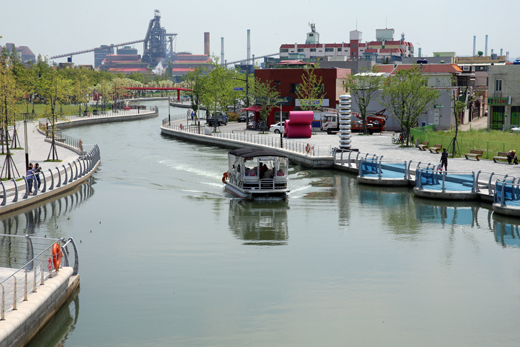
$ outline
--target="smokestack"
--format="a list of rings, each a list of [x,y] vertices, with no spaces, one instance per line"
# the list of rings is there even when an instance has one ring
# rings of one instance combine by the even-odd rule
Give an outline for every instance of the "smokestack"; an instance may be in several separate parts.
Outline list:
[[[506,61],[509,61],[509,51],[506,51]]]
[[[210,34],[209,32],[205,32],[204,35],[204,54],[209,56],[210,54]]]
[[[224,65],[225,64],[224,55],[224,37],[221,37],[221,65]]]
[[[476,56],[476,36],[474,36],[473,43],[473,56]]]
[[[250,29],[247,29],[247,64],[251,64],[250,59],[251,59],[250,42]]]
[[[504,55],[503,54],[503,50],[501,47],[500,52],[500,56]]]
[[[421,49],[419,46],[418,51],[418,56],[420,59],[421,55]]]
[[[485,35],[485,55],[483,56],[488,56],[488,35]]]

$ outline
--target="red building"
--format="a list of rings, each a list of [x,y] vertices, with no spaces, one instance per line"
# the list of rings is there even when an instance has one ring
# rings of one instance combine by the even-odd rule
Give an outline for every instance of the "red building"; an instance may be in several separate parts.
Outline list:
[[[276,90],[280,92],[280,96],[286,99],[282,106],[282,120],[288,119],[288,112],[294,110],[300,109],[300,102],[297,98],[296,92],[298,85],[302,83],[302,76],[306,71],[302,68],[277,68],[273,69],[260,69],[255,71],[255,76],[263,81],[271,81]],[[324,96],[320,101],[322,107],[335,108],[339,105],[339,96],[346,93],[344,82],[345,77],[351,73],[351,69],[333,68],[318,68],[313,71],[318,78],[322,77],[322,81]],[[268,126],[279,121],[280,108],[276,107],[271,112],[268,118]],[[259,106],[253,106],[248,109],[255,112],[255,121],[259,122]]]

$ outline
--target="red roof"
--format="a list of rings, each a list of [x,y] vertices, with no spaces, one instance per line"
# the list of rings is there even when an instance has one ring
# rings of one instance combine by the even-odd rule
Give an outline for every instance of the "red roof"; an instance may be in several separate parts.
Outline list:
[[[376,70],[377,68],[377,72],[386,73],[391,73],[394,69],[394,68],[393,64],[376,64],[375,67]]]
[[[449,73],[453,74],[462,72],[462,69],[458,65],[454,64],[423,64],[422,67],[422,73],[424,74],[445,73]],[[418,65],[412,65],[408,64],[406,65],[402,64],[397,66],[393,73],[395,73],[400,70],[407,70]]]
[[[146,72],[149,70],[146,68],[109,68],[109,71],[127,72]]]
[[[172,72],[187,72],[192,71],[195,69],[193,68],[172,68]]]
[[[211,60],[209,59],[207,60],[195,60],[191,61],[177,60],[172,62],[172,64],[200,64],[207,63]]]
[[[261,108],[260,106],[250,106],[250,107],[242,109],[243,110],[249,111],[260,112]]]
[[[306,62],[304,62],[300,60],[284,60],[277,64],[280,65],[314,65],[314,63]]]

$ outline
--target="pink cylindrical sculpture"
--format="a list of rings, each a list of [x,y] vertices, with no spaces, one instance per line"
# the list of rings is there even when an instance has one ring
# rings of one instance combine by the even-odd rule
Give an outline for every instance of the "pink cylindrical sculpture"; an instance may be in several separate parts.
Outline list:
[[[289,119],[286,123],[286,130],[287,138],[310,138],[312,135],[312,126],[311,124],[314,119],[314,115],[313,111],[289,111]]]

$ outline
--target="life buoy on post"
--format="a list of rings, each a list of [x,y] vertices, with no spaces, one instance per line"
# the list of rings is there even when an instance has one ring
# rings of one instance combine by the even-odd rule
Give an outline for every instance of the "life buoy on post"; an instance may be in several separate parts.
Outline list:
[[[52,247],[52,257],[54,268],[58,271],[59,267],[60,269],[61,262],[62,252],[61,248],[58,243],[54,243]]]
[[[180,124],[180,130],[183,130],[183,126],[184,125]]]
[[[224,184],[227,184],[227,179],[229,178],[229,174],[228,172],[224,172],[223,174],[222,181]]]
[[[311,147],[309,143],[305,146],[307,147],[305,148],[307,153],[310,153],[311,149]]]

